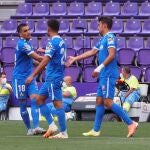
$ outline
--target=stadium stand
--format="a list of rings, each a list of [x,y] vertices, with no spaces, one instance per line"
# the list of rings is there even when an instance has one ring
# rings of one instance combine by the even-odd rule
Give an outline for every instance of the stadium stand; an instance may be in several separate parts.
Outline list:
[[[30,27],[32,34],[31,42],[36,50],[38,47],[45,48],[48,38],[46,33],[47,31],[47,19],[52,18],[57,18],[61,22],[60,29],[60,33],[66,42],[68,50],[67,52],[67,56],[73,55],[74,56],[80,54],[96,45],[96,44],[99,39],[99,34],[97,28],[97,17],[101,15],[112,16],[114,22],[112,30],[117,36],[117,41],[118,47],[117,51],[118,63],[119,66],[127,65],[131,67],[132,72],[138,77],[139,81],[144,82],[149,82],[149,70],[150,64],[149,60],[150,52],[150,40],[149,36],[150,30],[150,22],[149,18],[150,14],[150,2],[146,0],[78,0],[67,0],[67,2],[64,0],[25,0],[25,2],[19,3],[20,2],[14,4],[19,4],[16,9],[15,16],[13,13],[9,19],[5,20],[1,23],[0,34],[0,51],[1,55],[0,58],[1,64],[3,68],[6,72],[12,72],[14,63],[14,52],[17,39],[17,35],[16,30],[17,25],[21,23],[27,23]],[[66,69],[65,75],[70,74],[70,72],[74,82],[78,87],[80,82],[89,84],[93,84],[98,81],[91,78],[91,71],[97,64],[97,59],[92,57],[90,58],[79,62],[71,67]],[[80,92],[79,96],[85,93],[84,88]],[[9,80],[11,83],[11,79],[9,76]],[[7,3],[4,0],[3,3]]]

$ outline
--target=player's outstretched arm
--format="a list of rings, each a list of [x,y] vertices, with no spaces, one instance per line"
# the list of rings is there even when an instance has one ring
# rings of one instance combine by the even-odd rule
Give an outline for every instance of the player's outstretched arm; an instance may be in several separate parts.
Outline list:
[[[102,64],[101,64],[93,71],[92,76],[93,78],[98,77],[99,74],[103,68],[107,65],[114,59],[115,55],[115,49],[114,48],[110,48],[108,49],[109,53],[108,57],[106,58]]]
[[[95,49],[91,49],[93,50],[90,50],[82,54],[75,57],[70,56],[66,64],[67,68],[68,67],[76,61],[84,59],[92,56],[96,55],[98,51]]]
[[[45,66],[47,65],[50,60],[50,57],[46,56],[45,55],[43,59],[41,63],[40,61],[40,63],[36,69],[34,71],[26,80],[26,84],[29,84],[37,74],[39,74],[43,69],[44,71]]]
[[[37,53],[34,52],[29,55],[29,56],[36,60],[36,61],[41,62],[42,61],[44,57],[37,54]]]

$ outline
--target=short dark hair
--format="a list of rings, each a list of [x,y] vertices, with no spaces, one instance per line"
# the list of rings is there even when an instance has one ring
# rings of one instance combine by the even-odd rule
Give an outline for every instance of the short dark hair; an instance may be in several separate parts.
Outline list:
[[[4,72],[0,72],[0,77],[1,79],[2,75],[6,75],[6,73]]]
[[[108,17],[100,17],[99,16],[98,21],[106,24],[108,29],[111,29],[112,28],[112,24],[113,24],[112,18]]]
[[[126,66],[122,68],[124,69],[126,73],[130,74],[131,72],[130,68]]]
[[[48,20],[47,23],[48,27],[52,29],[53,31],[58,32],[59,31],[59,27],[60,25],[59,21],[55,19],[50,19],[52,20]]]
[[[17,28],[17,32],[20,33],[21,29],[26,26],[29,26],[25,23],[20,23],[22,24],[19,24]]]

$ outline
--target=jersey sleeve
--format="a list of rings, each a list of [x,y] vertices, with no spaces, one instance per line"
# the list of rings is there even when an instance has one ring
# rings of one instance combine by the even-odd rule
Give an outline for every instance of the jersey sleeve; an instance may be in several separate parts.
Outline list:
[[[95,49],[98,51],[100,47],[100,42],[99,42],[92,48]]]
[[[116,48],[116,40],[114,36],[108,36],[107,39],[107,49],[112,48]]]
[[[24,44],[23,42],[23,49],[22,47],[23,52],[24,52],[28,55],[32,54],[34,51],[30,44],[29,44],[25,42]]]
[[[51,42],[48,42],[47,47],[46,45],[45,56],[50,56],[48,57],[52,58],[56,50],[55,46],[53,41],[49,41]]]

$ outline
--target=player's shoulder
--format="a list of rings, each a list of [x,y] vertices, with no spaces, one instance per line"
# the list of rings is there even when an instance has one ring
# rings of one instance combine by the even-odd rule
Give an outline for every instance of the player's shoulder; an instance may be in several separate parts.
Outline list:
[[[107,33],[106,38],[108,39],[112,39],[110,38],[114,39],[115,37],[114,33],[108,32],[110,33]]]
[[[137,80],[137,77],[135,75],[131,75],[131,79],[133,80]]]

